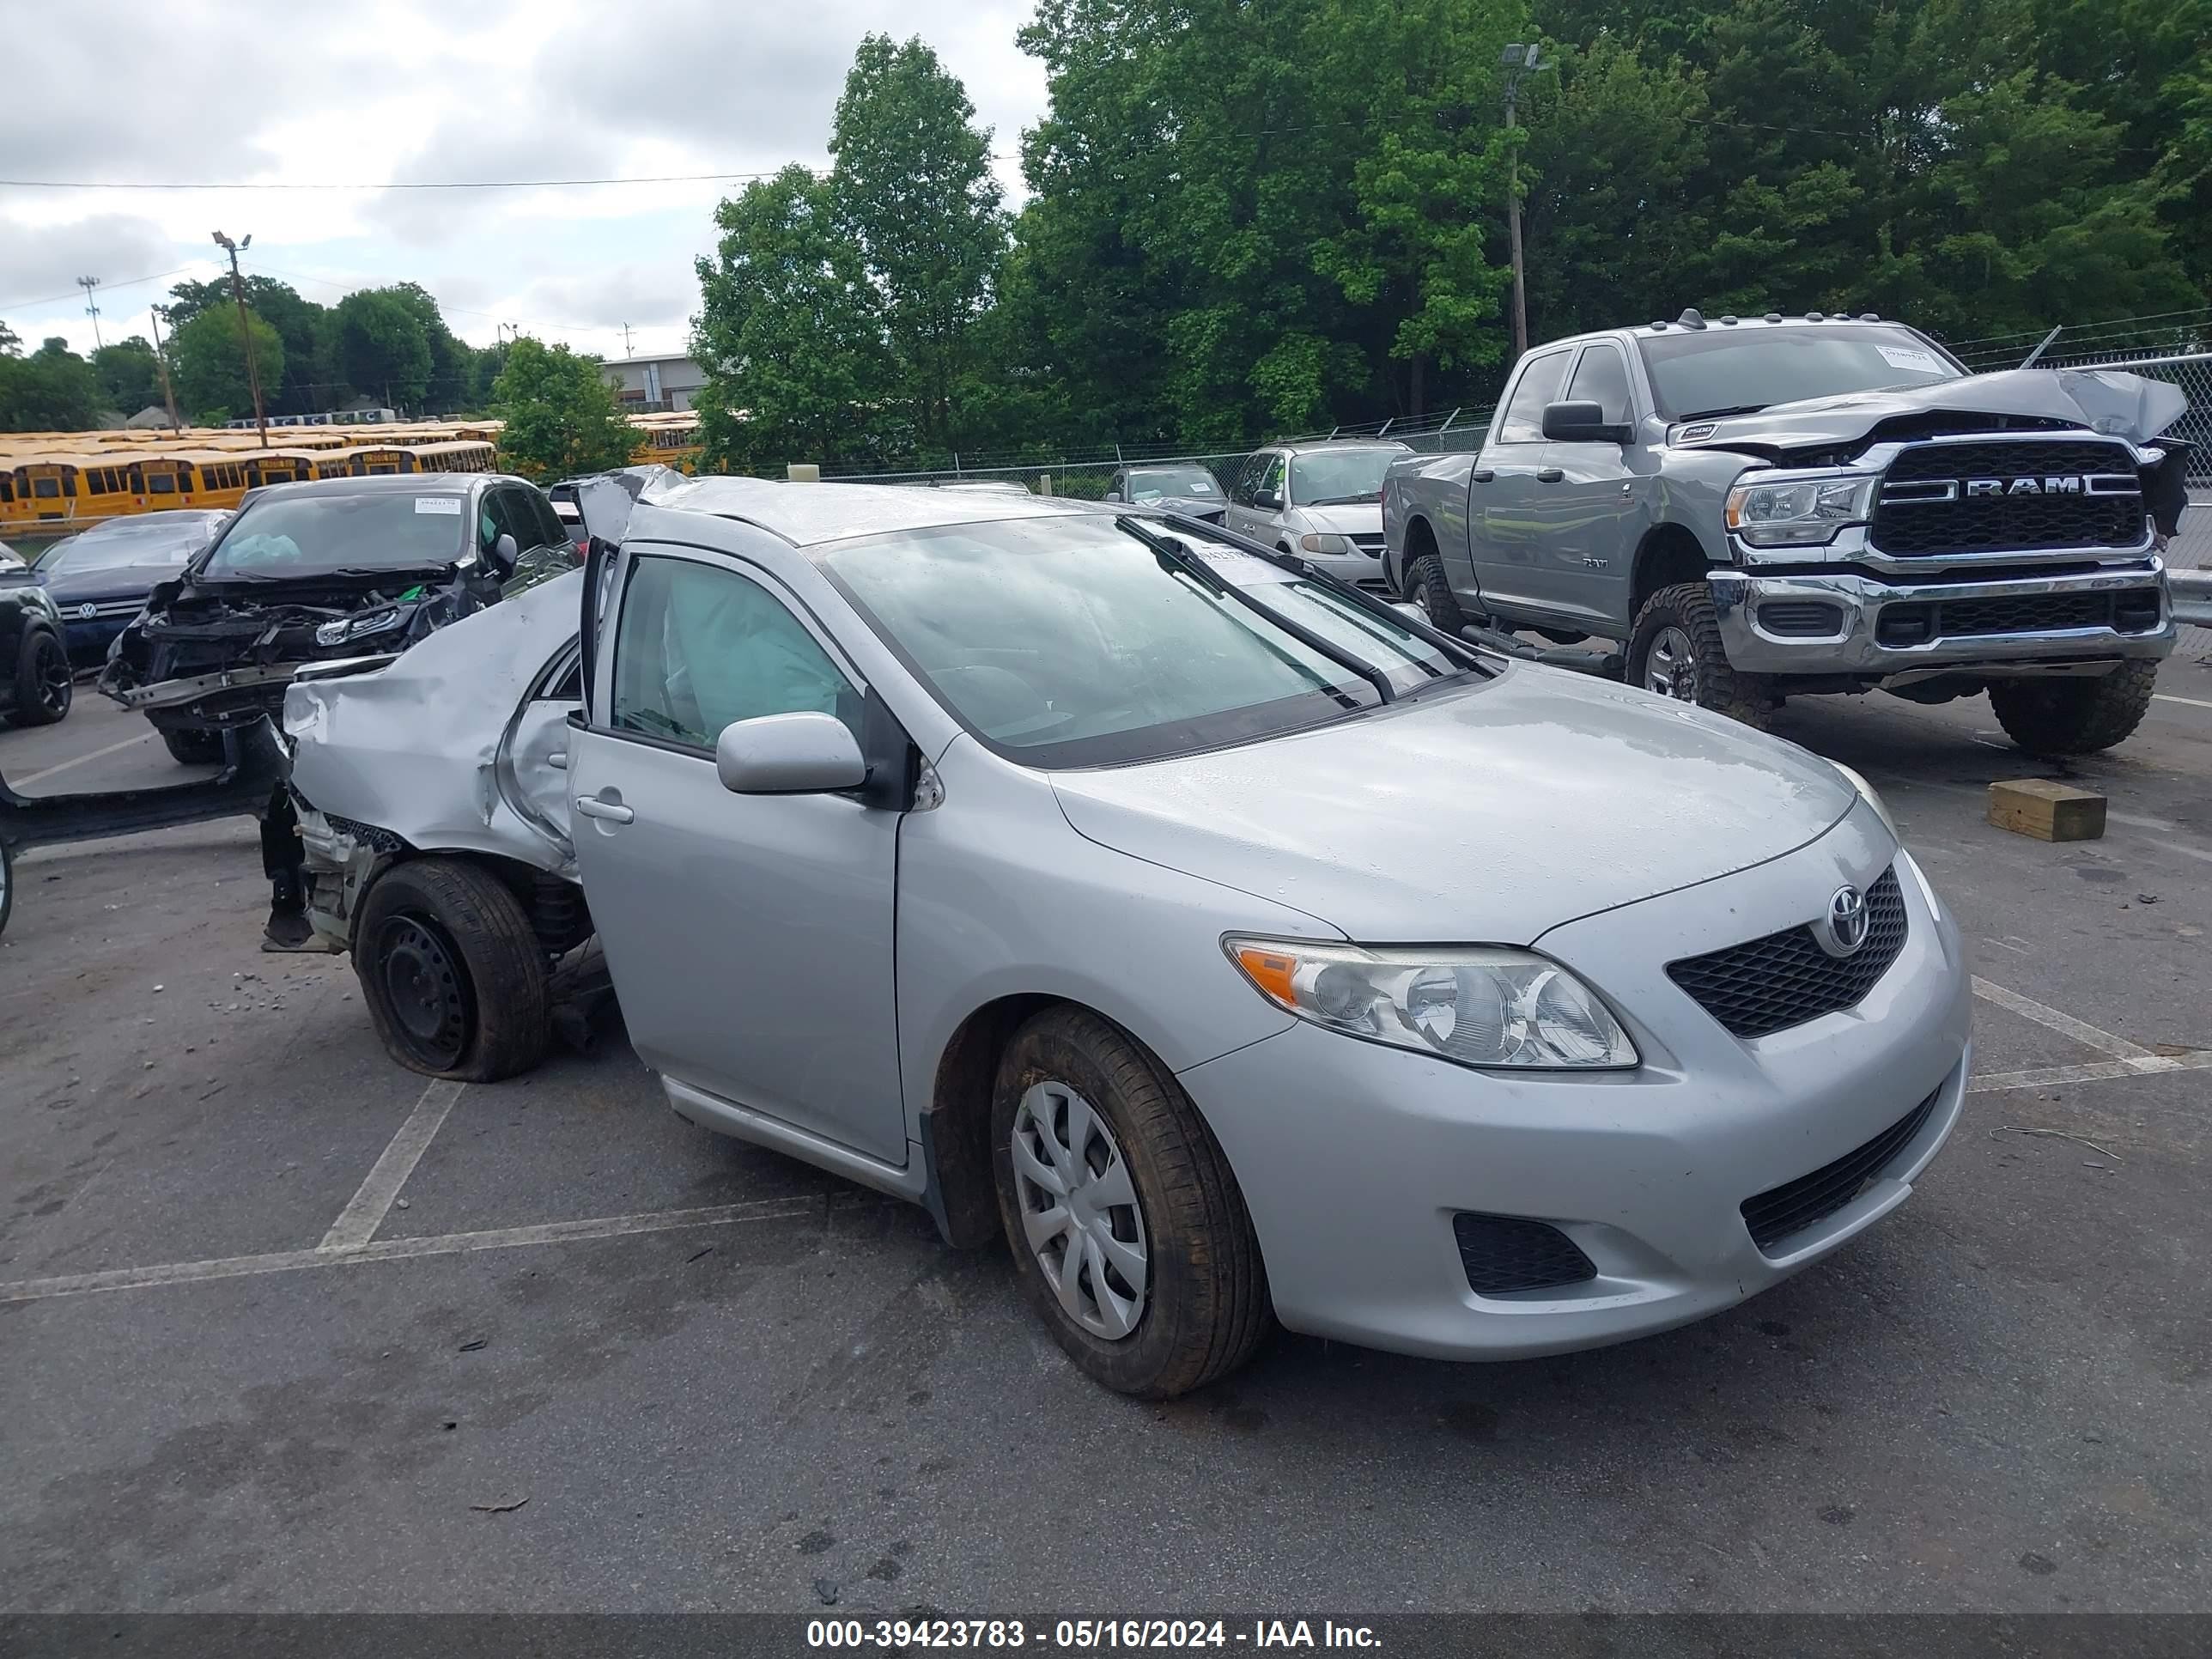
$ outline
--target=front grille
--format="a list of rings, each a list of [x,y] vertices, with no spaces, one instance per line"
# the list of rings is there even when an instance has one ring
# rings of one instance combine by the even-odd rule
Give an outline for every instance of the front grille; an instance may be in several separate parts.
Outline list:
[[[1763,1254],[1776,1255],[1774,1247],[1836,1213],[1857,1197],[1919,1133],[1936,1106],[1940,1086],[1904,1118],[1851,1152],[1802,1177],[1746,1200],[1739,1206],[1753,1240]]]
[[[1884,476],[1883,491],[1901,483],[1952,481],[1959,485],[1957,500],[1906,502],[1881,500],[1875,507],[1869,531],[1872,545],[1892,555],[1916,557],[2008,550],[2130,547],[2142,543],[2145,533],[2144,504],[2140,491],[2114,495],[2063,494],[1966,497],[1964,490],[1968,479],[2014,479],[2093,475],[2139,476],[2125,447],[2100,441],[2032,442],[1992,441],[1969,444],[1929,444],[1905,447]]]
[[[1942,638],[1961,638],[2100,627],[2126,634],[2154,630],[2160,618],[2156,589],[2144,588],[2102,592],[2053,593],[1927,603],[1893,604],[1884,607],[1877,617],[1876,639],[1884,647],[1910,646]]]
[[[1839,958],[1827,954],[1808,925],[1790,928],[1753,940],[1668,964],[1667,974],[1733,1035],[1744,1039],[1763,1036],[1857,1005],[1894,962],[1906,939],[1907,920],[1894,868],[1882,874],[1864,894],[1870,924],[1866,941],[1853,956]]]
[[[1597,1271],[1584,1253],[1559,1230],[1542,1221],[1463,1212],[1454,1216],[1454,1231],[1469,1286],[1480,1295],[1500,1295],[1555,1287],[1594,1279]]]
[[[1384,537],[1381,534],[1352,533],[1347,536],[1347,539],[1362,551],[1378,557],[1382,556],[1385,544]]]

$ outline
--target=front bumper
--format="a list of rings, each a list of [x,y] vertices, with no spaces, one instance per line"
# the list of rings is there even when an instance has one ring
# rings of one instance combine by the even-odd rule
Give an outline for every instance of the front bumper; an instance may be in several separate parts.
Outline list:
[[[1465,1360],[1534,1356],[1596,1346],[1679,1326],[1737,1304],[1830,1252],[1900,1204],[1958,1121],[1969,1069],[1969,987],[1955,926],[1901,853],[1896,854],[1910,927],[1900,957],[1858,1006],[1754,1041],[1735,1040],[1664,975],[1664,963],[1807,920],[1844,879],[1865,884],[1889,860],[1891,842],[1863,805],[1819,842],[1756,869],[1554,929],[1537,944],[1606,994],[1631,1030],[1644,1063],[1635,1071],[1573,1077],[1484,1073],[1332,1033],[1307,1023],[1186,1071],[1182,1079],[1226,1152],[1258,1232],[1278,1315],[1290,1328],[1392,1350]],[[1596,1267],[1596,1278],[1553,1290],[1487,1297],[1473,1291],[1454,1236],[1454,1216],[1463,1212],[1541,1220],[1567,1235]],[[1924,1121],[1843,1207],[1761,1250],[1740,1207],[1871,1142],[1933,1097]]]
[[[1761,674],[1848,674],[1877,678],[1943,668],[2019,667],[2032,672],[2037,665],[2163,658],[2172,652],[2178,635],[2164,567],[2154,555],[2088,574],[1969,581],[1916,580],[1908,574],[1884,580],[1849,572],[1764,574],[1757,568],[1712,570],[1708,575],[1727,659],[1736,670]],[[2121,628],[2107,624],[1942,635],[1910,643],[1885,642],[1883,611],[1901,605],[1931,607],[1992,601],[2068,600],[2078,596],[2134,601],[2154,625]],[[1816,635],[1778,632],[1766,619],[1783,605],[1826,605],[1834,613],[1834,625]]]
[[[1311,554],[1299,550],[1297,556],[1342,580],[1378,592],[1388,592],[1382,547],[1378,538],[1371,549],[1355,545],[1351,551],[1337,554]]]

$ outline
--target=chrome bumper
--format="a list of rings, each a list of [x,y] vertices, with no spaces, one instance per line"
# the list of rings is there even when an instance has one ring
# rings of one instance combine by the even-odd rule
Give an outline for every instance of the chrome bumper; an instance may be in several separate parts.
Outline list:
[[[1876,580],[1851,573],[1763,574],[1755,568],[1713,570],[1708,574],[1727,659],[1739,671],[1765,674],[1893,676],[1954,667],[2000,667],[2033,673],[2041,665],[2163,658],[2172,651],[2178,632],[2162,562],[2152,556],[2130,568],[2093,574],[1996,581],[1935,582]],[[2153,589],[2160,595],[2158,626],[2125,634],[2106,625],[1942,637],[1913,644],[1884,645],[1877,640],[1878,617],[1885,606],[2069,595]],[[1764,605],[1808,600],[1834,605],[1843,619],[1840,629],[1826,635],[1783,635],[1769,630],[1759,619]]]

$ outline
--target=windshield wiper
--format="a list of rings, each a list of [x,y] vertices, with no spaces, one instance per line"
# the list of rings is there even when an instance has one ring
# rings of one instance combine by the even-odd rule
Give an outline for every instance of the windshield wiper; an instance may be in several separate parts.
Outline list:
[[[1355,504],[1374,504],[1379,501],[1379,492],[1366,492],[1358,494],[1313,499],[1295,503],[1300,507],[1314,507]]]
[[[1728,406],[1695,411],[1676,417],[1681,422],[1724,418],[1734,416],[1759,412],[1768,407],[1766,404]]]
[[[1228,581],[1177,538],[1162,535],[1133,516],[1119,515],[1115,521],[1116,527],[1152,550],[1156,555],[1218,596],[1226,597],[1259,614],[1307,647],[1367,681],[1383,704],[1395,701],[1387,673],[1268,606],[1239,586]]]

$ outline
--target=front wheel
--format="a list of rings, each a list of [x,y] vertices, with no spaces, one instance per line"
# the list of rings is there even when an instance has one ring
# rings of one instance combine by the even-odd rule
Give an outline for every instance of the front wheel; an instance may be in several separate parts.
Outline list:
[[[55,635],[42,629],[28,634],[21,641],[17,664],[15,702],[9,720],[18,727],[56,724],[67,715],[73,702],[73,678],[64,646]]]
[[[1735,671],[1727,661],[1710,588],[1700,581],[1662,588],[1647,601],[1634,620],[1626,653],[1626,678],[1630,684],[1725,714],[1759,729],[1768,728],[1780,701],[1770,678]]]
[[[365,1001],[386,1049],[403,1066],[428,1075],[471,1082],[491,1082],[529,1070],[543,1060],[550,1034],[548,963],[528,915],[513,891],[487,868],[463,860],[428,857],[397,865],[370,887],[356,923],[351,951]]]
[[[2157,668],[2154,661],[2131,661],[2099,678],[2052,677],[1995,681],[1989,687],[1990,700],[2001,727],[2015,744],[2031,754],[2051,757],[2081,756],[2111,748],[2130,736],[2148,713]]]
[[[1036,1015],[1018,1031],[1000,1064],[992,1108],[994,1164],[1002,1222],[1024,1291],[1063,1349],[1091,1378],[1118,1392],[1148,1399],[1168,1399],[1212,1382],[1245,1364],[1269,1328],[1273,1316],[1257,1239],[1225,1156],[1175,1078],[1118,1028],[1087,1011],[1062,1007]]]
[[[1458,604],[1437,556],[1425,554],[1413,562],[1408,579],[1409,597],[1431,626],[1456,639],[1470,621]]]

